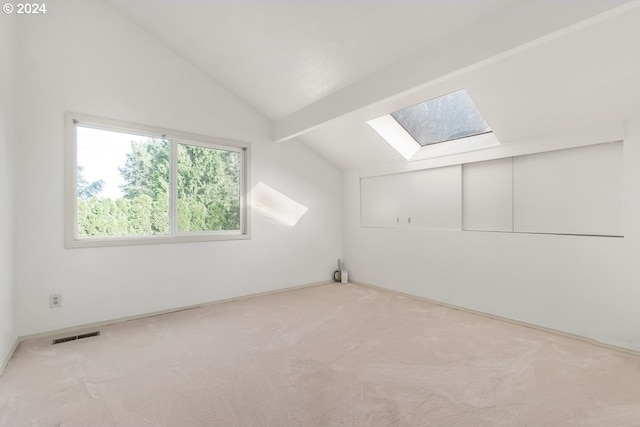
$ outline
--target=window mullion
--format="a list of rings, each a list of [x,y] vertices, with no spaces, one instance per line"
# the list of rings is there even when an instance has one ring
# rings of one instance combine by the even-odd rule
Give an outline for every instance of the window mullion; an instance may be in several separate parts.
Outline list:
[[[177,143],[174,139],[169,139],[170,152],[169,173],[169,235],[176,235],[178,230],[177,221],[178,212],[177,193],[177,179],[178,175],[177,171],[178,167],[177,160]]]

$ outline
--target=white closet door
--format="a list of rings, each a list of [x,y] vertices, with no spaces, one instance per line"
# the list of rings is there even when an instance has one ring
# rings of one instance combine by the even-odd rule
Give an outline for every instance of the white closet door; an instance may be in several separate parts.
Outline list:
[[[404,173],[404,210],[403,221],[408,226],[412,227],[442,230],[461,230],[461,200],[462,196],[461,175],[461,165],[450,166]]]
[[[463,230],[513,232],[512,158],[506,158],[467,164],[463,165]]]
[[[514,231],[521,232],[623,236],[622,219],[623,192],[622,194],[623,170],[622,142],[616,142],[523,156],[514,158],[513,168],[514,184]]]
[[[361,178],[360,183],[361,219],[361,225],[364,227],[399,227],[401,218],[402,208],[402,175],[398,174],[391,175]]]

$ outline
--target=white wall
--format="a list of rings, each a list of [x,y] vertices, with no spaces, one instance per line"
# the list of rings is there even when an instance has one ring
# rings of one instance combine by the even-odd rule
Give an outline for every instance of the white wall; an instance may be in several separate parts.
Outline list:
[[[0,17],[0,165],[0,231],[0,370],[16,340],[16,331],[14,319],[13,242],[13,148],[15,140],[14,111],[15,92],[14,87],[16,72],[16,25],[15,16],[4,15]]]
[[[21,20],[19,28],[19,123],[20,143],[17,151],[16,184],[17,237],[16,250],[17,313],[18,333],[23,335],[174,308],[315,282],[328,280],[337,258],[341,256],[342,203],[340,171],[298,143],[276,145],[270,142],[270,123],[249,106],[100,2],[74,1],[47,1],[47,15]],[[278,225],[256,214],[252,215],[252,240],[65,250],[63,230],[63,112],[71,111],[224,138],[247,141],[252,144],[251,187],[261,181],[310,209],[294,227]],[[48,300],[50,293],[62,293],[62,308],[49,309]]]
[[[624,238],[497,233],[361,228],[359,222],[359,171],[354,170],[344,173],[345,230],[344,257],[351,279],[451,304],[579,335],[622,347],[640,350],[640,333],[637,327],[640,322],[640,270],[637,266],[640,251],[640,121],[626,123],[624,150]],[[488,157],[487,151],[477,155]],[[473,161],[469,154],[464,161]]]

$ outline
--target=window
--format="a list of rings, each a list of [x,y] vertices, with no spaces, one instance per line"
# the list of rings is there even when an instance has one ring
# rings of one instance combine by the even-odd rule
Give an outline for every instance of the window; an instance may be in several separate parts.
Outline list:
[[[67,114],[67,222],[66,239],[67,247],[77,247],[240,239],[248,238],[247,209],[247,178],[248,146],[244,144],[74,114]]]
[[[434,144],[490,132],[491,130],[465,90],[461,89],[455,92],[414,105],[391,113],[392,117],[422,146]]]
[[[429,147],[433,154],[440,151],[440,155],[446,154],[443,150],[434,150],[431,146],[439,143],[456,141],[464,138],[486,134],[493,135],[491,130],[466,91],[462,89],[455,92],[414,105],[371,120],[367,122],[378,134],[407,160],[414,158],[415,154]],[[459,152],[486,147],[497,143],[496,138],[487,138],[481,139],[475,138],[470,145],[462,142],[447,144],[449,149],[454,148],[454,152]]]

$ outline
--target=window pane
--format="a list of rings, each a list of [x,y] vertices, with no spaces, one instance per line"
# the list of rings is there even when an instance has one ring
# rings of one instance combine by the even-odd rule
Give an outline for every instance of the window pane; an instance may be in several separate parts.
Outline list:
[[[199,231],[240,230],[240,152],[230,151],[185,144],[178,144],[177,154],[178,158],[178,214],[177,223],[179,232]]]
[[[420,145],[424,146],[489,132],[491,130],[465,90],[464,89],[391,113],[391,115]]]
[[[77,176],[76,180],[77,198],[77,237],[111,237],[163,235],[169,233],[169,218],[168,214],[169,200],[169,143],[163,140],[137,135],[77,126]]]

